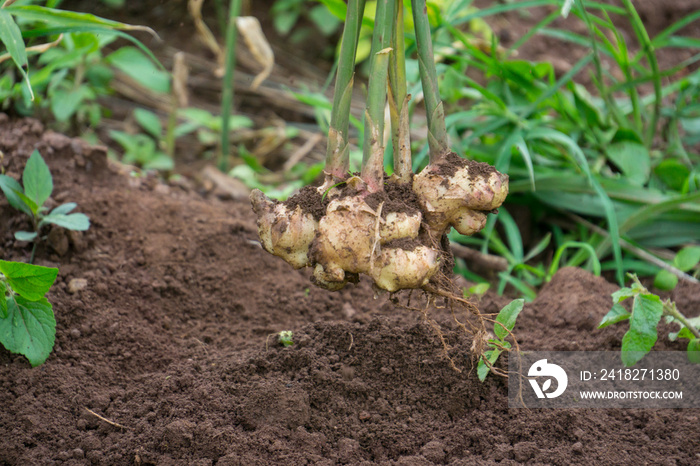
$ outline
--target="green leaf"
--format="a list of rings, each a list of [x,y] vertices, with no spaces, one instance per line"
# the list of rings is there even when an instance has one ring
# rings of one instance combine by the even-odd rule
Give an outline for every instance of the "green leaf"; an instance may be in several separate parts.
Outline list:
[[[475,285],[469,288],[468,291],[470,295],[474,295],[481,296],[485,294],[490,287],[490,283],[486,282],[482,282]]]
[[[24,194],[36,204],[37,208],[43,205],[45,201],[49,198],[53,190],[53,183],[50,171],[44,160],[36,149],[34,151],[28,160],[23,173],[22,179],[24,187]],[[32,209],[35,214],[37,210]]]
[[[43,298],[54,282],[58,273],[58,269],[30,264],[0,260],[0,272],[5,276],[10,287],[18,294],[30,301],[37,301]]]
[[[660,290],[667,291],[673,290],[676,286],[678,282],[678,277],[671,273],[666,270],[662,269],[657,272],[654,279],[654,287]]]
[[[157,140],[161,140],[163,131],[161,122],[158,116],[153,112],[140,108],[136,108],[133,113],[135,119],[143,129]]]
[[[680,338],[681,339],[693,339],[694,337],[693,333],[691,332],[689,328],[685,327],[683,327],[679,332],[671,333],[669,335],[669,340],[671,341],[675,341]]]
[[[173,159],[166,154],[157,150],[153,155],[147,162],[143,163],[143,168],[147,170],[171,171],[174,167]]]
[[[498,349],[494,349],[492,350],[486,351],[484,355],[480,359],[477,368],[477,374],[480,381],[483,382],[490,371],[490,367],[485,364],[484,359],[485,357],[491,365],[495,364],[495,363],[499,356],[501,351]]]
[[[663,306],[659,297],[651,294],[642,294],[635,297],[632,314],[630,320],[630,329],[627,331],[622,340],[622,360],[624,365],[629,367],[635,364],[645,356],[651,349],[657,340],[657,326],[663,313]]]
[[[659,163],[654,170],[654,172],[661,180],[664,183],[670,188],[677,191],[682,191],[684,185],[690,174],[690,169],[676,159],[666,159]]]
[[[28,66],[25,44],[20,29],[6,9],[0,8],[0,39],[18,68],[24,73]]]
[[[29,205],[26,204],[18,194],[24,192],[20,184],[14,179],[6,175],[0,175],[0,187],[8,200],[9,204],[14,208],[21,211],[30,216],[34,215]]]
[[[311,9],[308,14],[310,19],[323,35],[329,36],[336,31],[341,23],[338,18],[331,13],[326,7],[320,5]]]
[[[696,338],[690,340],[687,347],[687,353],[689,361],[690,361],[696,364],[700,364],[700,339]]]
[[[615,164],[632,184],[639,186],[643,186],[649,178],[651,166],[650,159],[650,155],[648,149],[642,144],[627,140],[625,140],[608,145],[605,151],[609,160]]]
[[[8,351],[26,356],[30,363],[34,367],[43,363],[48,357],[54,345],[56,323],[51,305],[45,297],[35,301],[30,301],[20,296],[7,300],[7,317],[0,320],[0,341]]]
[[[668,337],[670,341],[675,341],[680,338],[693,340],[695,337],[689,328],[679,322],[679,321],[675,320],[673,321],[682,327],[678,332],[673,332],[669,333]],[[700,329],[700,315],[699,317],[689,318],[687,320],[690,325],[696,329]]]
[[[690,270],[697,266],[700,261],[700,247],[694,246],[692,247],[686,247],[680,250],[674,258],[673,263],[677,268],[685,272]]]
[[[14,237],[19,241],[25,241],[30,242],[34,240],[38,235],[38,233],[36,232],[18,231],[14,233]]]
[[[296,23],[300,15],[300,11],[296,10],[288,10],[280,12],[276,13],[273,13],[273,24],[275,29],[280,36],[286,36],[291,30]]]
[[[115,29],[147,31],[153,35],[157,36],[151,28],[144,26],[135,26],[106,19],[90,14],[64,10],[56,9],[33,5],[13,5],[5,9],[16,17],[24,20],[45,22],[51,24],[63,26],[99,26],[109,30]]]
[[[23,203],[26,204],[29,209],[31,213],[29,214],[32,216],[36,216],[39,210],[40,206],[36,204],[33,200],[23,193],[18,191],[15,191],[16,194]]]
[[[618,304],[626,299],[635,295],[635,293],[633,289],[626,287],[624,287],[619,290],[613,293],[612,292],[612,296],[613,304]]]
[[[106,57],[106,61],[115,67],[138,83],[147,88],[160,93],[170,93],[170,74],[160,69],[144,54],[134,47],[129,46],[119,48],[119,49]]]
[[[624,307],[619,304],[614,304],[610,311],[606,315],[602,320],[598,326],[598,328],[603,328],[628,319],[630,318],[630,315]]]
[[[4,319],[7,318],[7,295],[6,297],[7,291],[7,286],[4,280],[0,280],[0,319]]]
[[[65,203],[55,208],[51,211],[51,214],[67,214],[77,207],[77,204],[72,202],[68,202],[70,203]]]
[[[524,307],[524,299],[517,299],[512,301],[507,305],[501,309],[495,321],[503,325],[494,324],[494,333],[499,340],[504,340],[508,334],[514,327],[517,317]]]
[[[573,83],[573,89],[574,101],[579,114],[583,115],[589,127],[596,128],[603,126],[604,117],[603,116],[599,106],[585,87],[579,84]]]
[[[51,96],[51,108],[52,112],[58,121],[65,122],[69,120],[73,116],[84,101],[95,96],[92,90],[85,86],[82,86],[75,89],[67,90],[60,89],[53,92]]]
[[[324,4],[329,11],[332,14],[339,19],[344,21],[346,17],[347,7],[342,0],[317,0]],[[367,9],[371,11],[373,9],[369,8]]]
[[[54,224],[67,229],[77,231],[85,231],[89,229],[90,225],[89,219],[85,214],[79,213],[67,214],[69,215],[52,213],[42,218],[41,224],[49,223]]]

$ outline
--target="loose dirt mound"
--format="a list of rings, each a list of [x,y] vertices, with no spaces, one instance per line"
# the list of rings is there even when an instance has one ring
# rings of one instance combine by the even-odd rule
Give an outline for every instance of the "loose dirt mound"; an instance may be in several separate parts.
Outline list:
[[[52,243],[38,250],[38,264],[58,266],[62,270],[50,296],[58,321],[55,351],[43,366],[32,369],[24,358],[0,349],[0,459],[1,464],[358,464],[487,464],[495,462],[697,464],[700,438],[698,410],[508,410],[506,382],[496,376],[480,384],[467,356],[472,341],[453,324],[448,310],[436,309],[430,313],[440,323],[461,373],[454,371],[442,356],[442,345],[419,314],[393,307],[384,296],[376,299],[365,282],[334,294],[312,287],[306,272],[298,272],[260,249],[249,205],[204,197],[186,184],[163,185],[152,179],[122,176],[106,163],[104,152],[54,133],[44,133],[40,123],[30,120],[11,122],[0,113],[0,148],[5,172],[17,178],[32,149],[39,148],[55,174],[54,202],[76,201],[94,225],[85,235],[52,234]],[[563,269],[523,312],[515,330],[523,348],[549,350],[618,349],[623,329],[594,329],[610,305],[609,295],[616,287],[577,269]],[[27,221],[0,199],[0,258],[26,261],[30,247],[13,239],[13,231],[29,228]],[[700,289],[681,286],[673,297],[690,313],[698,312]],[[267,335],[293,329],[295,345],[285,350]],[[496,312],[505,300],[488,294],[480,305],[484,312]],[[70,294],[68,284],[75,278],[88,279],[87,289]],[[660,348],[683,349],[664,341]]]

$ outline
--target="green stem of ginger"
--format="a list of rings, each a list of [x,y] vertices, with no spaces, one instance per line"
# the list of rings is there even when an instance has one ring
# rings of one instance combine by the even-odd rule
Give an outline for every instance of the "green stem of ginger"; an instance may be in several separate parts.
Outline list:
[[[383,134],[384,128],[384,114],[387,96],[388,67],[390,55],[392,50],[390,47],[392,40],[395,0],[378,0],[372,46],[367,102],[365,114],[363,156],[361,177],[367,184],[370,191],[375,192],[383,189],[383,180],[384,170],[383,166],[384,152]]]
[[[365,6],[365,0],[348,0],[345,26],[342,37],[336,77],[327,148],[326,161],[326,172],[337,179],[344,179],[349,171],[349,156],[348,139],[350,111],[352,96],[356,55],[359,33]]]
[[[411,0],[414,21],[420,73],[426,109],[428,125],[429,158],[431,163],[438,161],[447,153],[449,148],[443,106],[439,93],[437,76],[432,45],[431,32],[425,0]]]
[[[391,44],[393,51],[390,58],[389,69],[389,94],[390,108],[394,165],[394,172],[400,182],[407,183],[411,181],[412,163],[408,122],[408,100],[406,80],[404,36],[404,10],[403,5],[400,1],[396,4],[394,27]]]

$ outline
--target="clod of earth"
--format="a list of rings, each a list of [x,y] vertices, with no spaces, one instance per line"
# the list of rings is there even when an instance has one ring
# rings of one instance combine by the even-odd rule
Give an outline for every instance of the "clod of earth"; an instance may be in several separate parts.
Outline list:
[[[268,199],[259,189],[250,194],[253,208],[258,217],[258,230],[264,250],[282,258],[295,268],[314,267],[314,283],[329,290],[339,290],[349,281],[355,281],[360,273],[370,276],[378,288],[392,292],[423,287],[435,276],[446,253],[439,245],[442,237],[452,225],[462,234],[471,235],[483,228],[487,214],[500,206],[508,193],[508,177],[488,165],[463,159],[451,153],[414,176],[410,191],[415,196],[406,196],[405,190],[388,189],[380,193],[371,193],[364,180],[353,176],[342,185],[329,188],[327,184],[299,195],[304,197],[303,201],[297,197],[283,203]],[[387,179],[386,186],[397,182],[392,179]]]

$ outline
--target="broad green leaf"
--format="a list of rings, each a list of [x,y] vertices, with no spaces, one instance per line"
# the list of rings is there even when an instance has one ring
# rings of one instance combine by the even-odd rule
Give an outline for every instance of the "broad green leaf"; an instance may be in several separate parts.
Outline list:
[[[53,190],[53,183],[50,171],[44,160],[39,153],[37,149],[32,154],[29,158],[25,167],[22,178],[24,187],[24,194],[28,197],[35,203],[37,207],[41,207],[50,196]]]
[[[319,5],[319,6],[312,8],[308,13],[310,19],[323,35],[328,36],[332,35],[338,28],[341,23],[338,18],[331,13],[326,7]]]
[[[635,364],[645,356],[651,349],[657,340],[657,326],[663,313],[663,306],[659,297],[651,294],[642,294],[635,297],[632,314],[630,318],[630,329],[627,331],[622,340],[622,360],[624,365],[629,367]]]
[[[0,319],[4,319],[7,318],[7,287],[5,281],[0,280]]]
[[[333,14],[337,18],[344,21],[346,16],[347,8],[346,4],[341,0],[317,0],[325,5],[329,12]]]
[[[690,340],[687,347],[687,353],[689,361],[694,362],[692,363],[700,364],[700,339],[696,338]]]
[[[680,250],[675,257],[673,263],[677,268],[685,272],[690,270],[697,266],[700,261],[700,247],[693,246],[691,247],[686,247]]]
[[[693,339],[694,337],[693,333],[687,327],[683,327],[680,331],[676,332],[669,333],[669,340],[671,341],[675,341],[680,338],[681,339]]]
[[[59,269],[18,262],[12,262],[0,260],[0,272],[5,276],[10,287],[18,294],[30,301],[37,301],[43,298],[53,284],[58,274]]]
[[[84,101],[89,99],[95,95],[92,90],[86,86],[82,86],[75,89],[65,90],[63,89],[55,90],[51,96],[51,108],[52,112],[58,121],[65,122],[69,120],[76,112]]]
[[[15,193],[24,204],[30,209],[31,213],[30,215],[35,216],[37,215],[40,206],[36,204],[34,200],[33,200],[23,193],[18,191],[15,191]]]
[[[468,289],[469,294],[474,295],[480,296],[485,294],[486,292],[490,287],[490,283],[486,282],[476,284]]]
[[[678,277],[671,273],[666,270],[662,269],[655,275],[654,282],[654,287],[660,290],[667,291],[673,290],[676,286],[678,282]]]
[[[161,122],[158,116],[153,112],[140,108],[136,108],[133,113],[134,117],[141,127],[149,134],[157,140],[160,140],[163,136],[163,131]]]
[[[664,183],[670,188],[676,191],[681,191],[690,174],[690,170],[686,165],[675,159],[666,159],[659,163],[654,170],[654,172],[659,178]]]
[[[68,202],[70,203],[65,203],[55,208],[51,211],[51,214],[67,214],[69,213],[77,207],[77,204],[72,202]]]
[[[27,68],[28,64],[24,40],[23,40],[20,29],[6,9],[0,8],[0,41],[2,42],[18,68],[24,73]]]
[[[624,287],[611,294],[612,296],[613,304],[618,304],[626,299],[635,295],[635,293],[633,289],[626,287]]]
[[[151,170],[168,171],[174,169],[174,163],[173,159],[166,154],[162,152],[156,151],[153,156],[147,162],[143,163],[143,168],[146,170]]]
[[[0,320],[0,341],[8,351],[26,356],[33,367],[42,364],[48,357],[54,345],[56,323],[51,305],[45,297],[35,301],[30,301],[20,296],[7,300],[7,317]]]
[[[9,204],[14,208],[21,211],[30,216],[33,215],[31,208],[22,200],[19,194],[24,192],[20,184],[14,179],[6,175],[0,175],[0,187],[8,200]]]
[[[490,371],[490,367],[485,364],[484,359],[485,357],[492,366],[495,363],[499,356],[501,351],[498,349],[494,349],[492,350],[486,351],[484,355],[480,359],[477,368],[477,374],[480,381],[483,382]]]
[[[273,13],[273,24],[275,29],[280,36],[286,36],[290,32],[292,28],[296,23],[299,17],[301,11],[295,10],[281,11],[283,12]]]
[[[18,231],[14,233],[14,237],[19,241],[25,241],[29,242],[34,240],[38,235],[38,233],[36,232]]]
[[[668,337],[670,341],[674,341],[679,338],[690,339],[696,338],[690,330],[690,329],[674,319],[674,322],[681,326],[681,329],[677,332],[673,332],[669,333]],[[687,320],[690,325],[700,330],[700,315],[699,317],[689,318]]]
[[[138,135],[134,135],[124,132],[116,130],[109,131],[109,136],[115,141],[120,144],[126,153],[132,152],[136,152],[140,144],[139,140]]]
[[[626,176],[626,178],[629,182],[638,186],[643,186],[649,177],[651,167],[650,160],[650,155],[648,149],[642,144],[627,140],[609,144],[605,150],[608,159],[614,163]]]
[[[89,219],[86,215],[81,213],[65,214],[56,214],[53,212],[42,219],[41,224],[49,223],[57,225],[70,230],[81,231],[85,231],[89,229],[90,225]]]
[[[630,315],[624,307],[619,304],[615,304],[602,320],[598,326],[598,328],[604,328],[610,325],[629,319]]]
[[[494,333],[499,340],[504,340],[507,336],[510,330],[511,332],[514,327],[517,317],[524,307],[524,299],[517,299],[512,301],[500,311],[496,319],[497,324],[494,325]],[[498,323],[502,324],[503,326],[499,325]]]
[[[128,46],[119,48],[119,49],[106,57],[106,61],[115,67],[135,81],[145,87],[159,93],[170,93],[170,74],[160,69],[145,55],[135,47]]]

